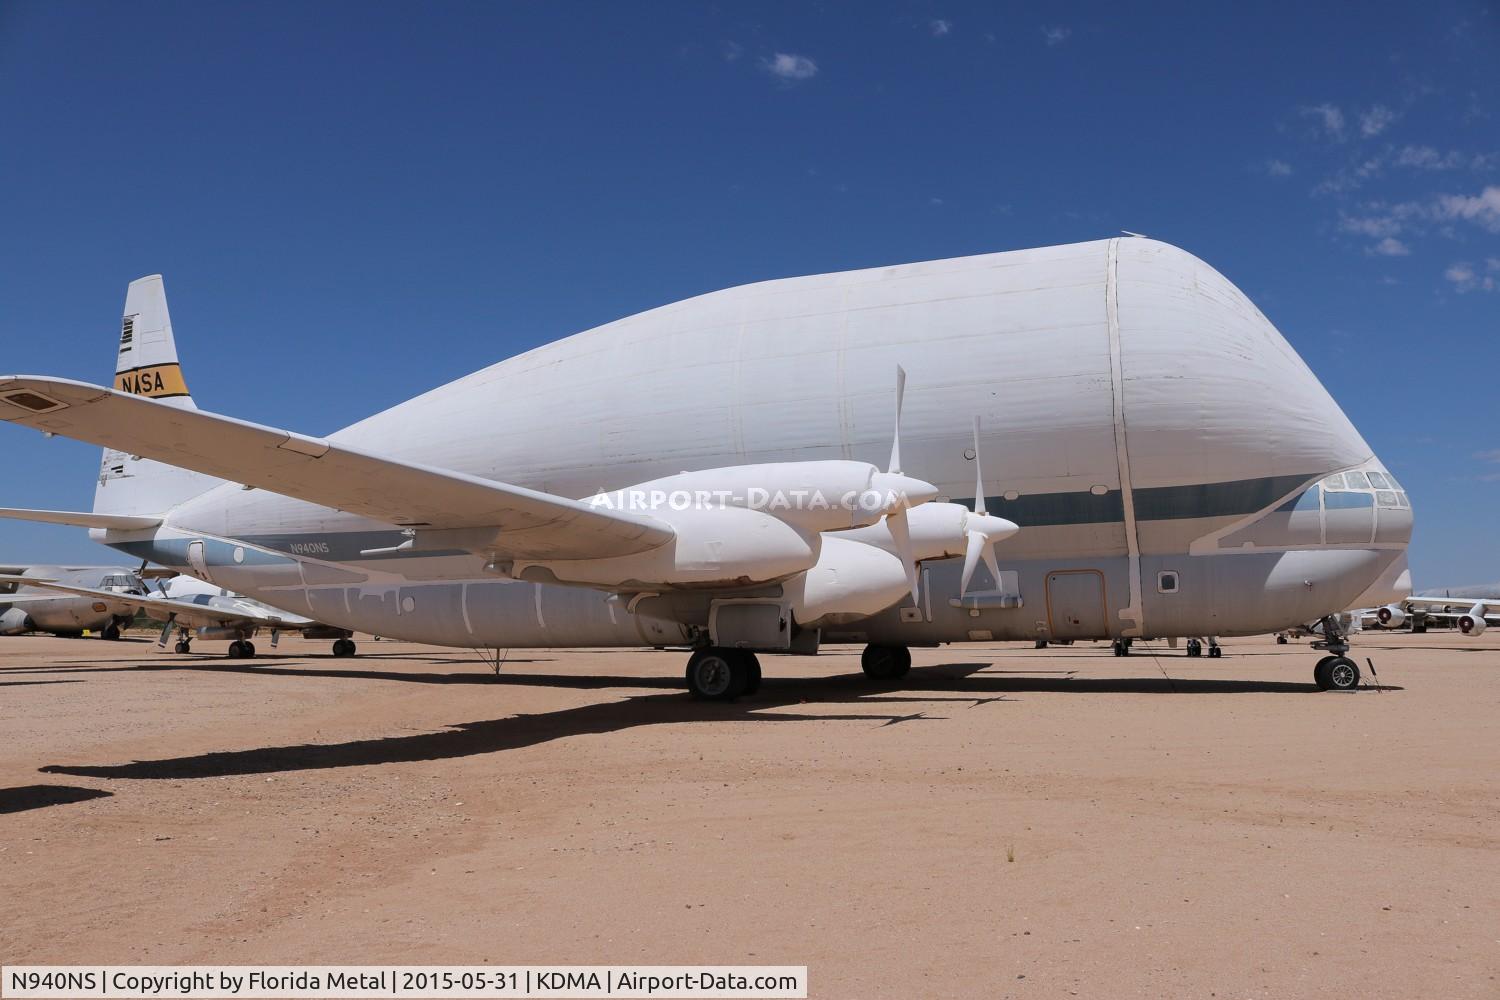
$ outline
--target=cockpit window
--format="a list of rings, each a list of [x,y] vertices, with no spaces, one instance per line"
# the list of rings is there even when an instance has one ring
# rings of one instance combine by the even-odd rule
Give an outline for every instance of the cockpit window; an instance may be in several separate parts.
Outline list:
[[[1344,474],[1350,489],[1371,489],[1369,480],[1363,472],[1351,471]]]
[[[1323,488],[1330,490],[1341,490],[1345,488],[1345,479],[1343,474],[1334,474],[1323,479]]]
[[[1370,482],[1377,489],[1384,490],[1393,488],[1390,483],[1387,477],[1379,472],[1371,471],[1368,475]]]
[[[1400,506],[1397,495],[1394,491],[1380,490],[1376,492],[1377,503],[1380,507],[1387,508],[1395,508]]]
[[[1403,491],[1397,492],[1398,505],[1403,508],[1409,508],[1410,506],[1408,495]]]

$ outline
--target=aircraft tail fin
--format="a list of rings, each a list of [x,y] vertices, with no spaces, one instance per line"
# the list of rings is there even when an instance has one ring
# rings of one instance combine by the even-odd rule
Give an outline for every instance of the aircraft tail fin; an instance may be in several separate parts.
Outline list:
[[[182,374],[161,275],[149,275],[129,283],[122,319],[113,387],[117,390],[152,398],[167,405],[189,410],[197,409]],[[93,508],[97,514],[135,516],[160,514],[179,503],[209,490],[222,480],[105,447],[102,458]]]

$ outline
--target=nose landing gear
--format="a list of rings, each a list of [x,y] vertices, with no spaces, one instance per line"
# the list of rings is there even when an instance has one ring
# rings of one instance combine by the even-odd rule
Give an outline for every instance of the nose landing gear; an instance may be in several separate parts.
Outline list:
[[[1311,643],[1312,648],[1325,651],[1329,654],[1320,659],[1314,669],[1314,680],[1319,690],[1351,691],[1358,687],[1361,675],[1358,665],[1346,655],[1350,647],[1338,617],[1333,615],[1322,618],[1320,624],[1324,638]]]

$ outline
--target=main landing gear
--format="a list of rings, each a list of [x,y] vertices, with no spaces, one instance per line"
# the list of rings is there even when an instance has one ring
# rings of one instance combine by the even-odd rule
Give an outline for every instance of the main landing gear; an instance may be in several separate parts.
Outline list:
[[[332,646],[332,655],[335,657],[354,657],[356,650],[356,644],[350,639],[346,637],[335,640]]]
[[[1357,663],[1346,655],[1350,647],[1337,616],[1326,616],[1321,621],[1322,634],[1325,638],[1311,643],[1312,648],[1325,651],[1330,654],[1319,660],[1314,670],[1314,682],[1320,690],[1353,691],[1359,686],[1361,676]]]
[[[1132,640],[1127,638],[1113,640],[1112,645],[1113,656],[1121,657],[1131,655],[1131,650]]]
[[[247,640],[236,640],[230,643],[227,653],[228,657],[233,659],[244,658],[253,658],[255,655],[255,647],[253,643]]]
[[[753,653],[739,649],[720,647],[707,647],[693,651],[686,668],[686,682],[690,693],[698,699],[731,701],[742,695],[752,694],[759,688],[762,674],[759,662]]]
[[[872,645],[867,645],[862,653],[861,664],[863,671],[870,679],[883,681],[900,679],[909,673],[911,666],[911,655],[908,647],[902,646]]]
[[[1186,655],[1190,657],[1199,657],[1203,655],[1204,645],[1203,641],[1196,637],[1188,639],[1186,645]],[[1208,651],[1207,655],[1211,658],[1221,658],[1222,650],[1214,637],[1208,637]]]

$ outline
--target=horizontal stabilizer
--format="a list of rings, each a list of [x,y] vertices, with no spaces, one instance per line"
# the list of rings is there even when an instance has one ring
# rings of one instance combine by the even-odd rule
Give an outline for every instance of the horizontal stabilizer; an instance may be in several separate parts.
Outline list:
[[[48,510],[9,508],[0,508],[0,517],[38,522],[122,531],[142,530],[158,526],[162,523],[162,518],[158,517]]]
[[[628,555],[659,547],[676,537],[671,527],[648,516],[593,507],[587,503],[461,473],[380,457],[330,442],[202,411],[181,409],[153,400],[71,380],[31,376],[0,376],[0,420],[16,423],[396,525],[410,527],[493,529],[482,548],[499,556],[545,560],[594,559]]]

